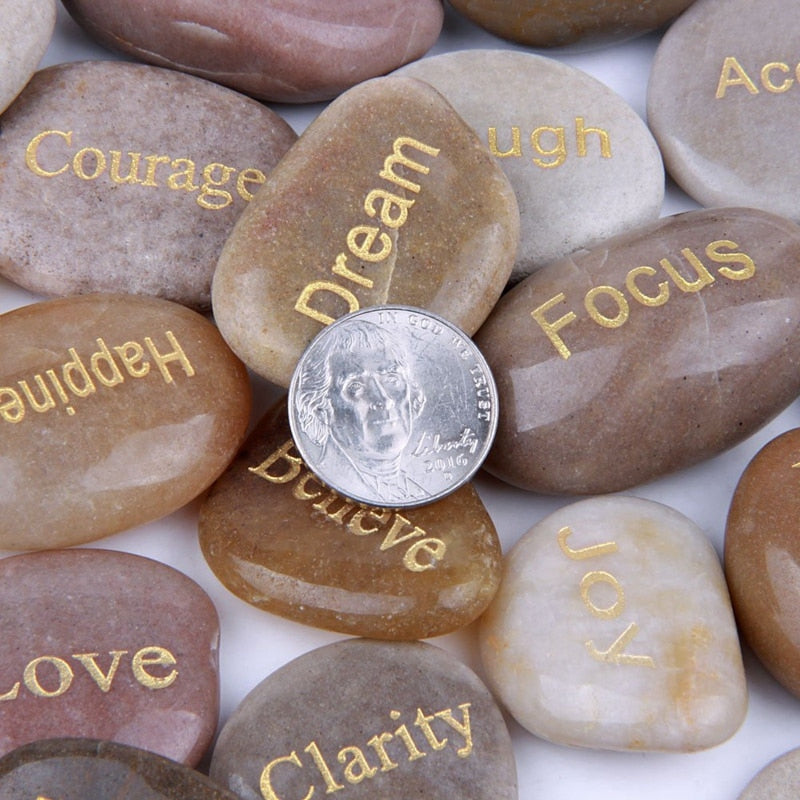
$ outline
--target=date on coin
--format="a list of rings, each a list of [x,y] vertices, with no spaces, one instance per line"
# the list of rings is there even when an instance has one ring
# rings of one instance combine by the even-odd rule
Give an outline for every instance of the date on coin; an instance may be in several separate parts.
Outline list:
[[[347,498],[369,505],[390,508],[416,507],[435,501],[458,489],[474,475],[486,457],[497,429],[497,388],[485,360],[470,338],[455,325],[428,311],[405,306],[378,306],[357,311],[341,318],[321,331],[305,350],[293,374],[288,397],[290,424],[295,443],[308,468],[324,483]]]

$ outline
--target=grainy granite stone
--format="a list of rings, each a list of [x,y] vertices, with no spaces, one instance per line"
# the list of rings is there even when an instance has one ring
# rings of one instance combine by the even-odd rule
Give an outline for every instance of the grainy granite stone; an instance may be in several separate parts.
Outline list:
[[[500,395],[499,432],[485,466],[498,477],[532,491],[582,494],[610,492],[628,488],[712,456],[749,435],[797,397],[800,390],[800,291],[796,277],[800,248],[800,227],[789,221],[754,209],[721,209],[677,214],[542,268],[505,295],[475,338],[494,374]]]
[[[800,748],[788,752],[770,762],[750,781],[744,791],[739,795],[738,800],[796,800],[800,791]]]
[[[747,692],[739,642],[724,577],[716,552],[699,527],[672,508],[647,500],[622,496],[594,498],[568,505],[534,525],[509,552],[500,591],[482,619],[480,635],[482,661],[491,686],[513,716],[534,734],[561,744],[617,750],[658,750],[686,752],[715,746],[735,734],[747,710]]]
[[[192,766],[199,761],[211,743],[217,725],[219,684],[217,657],[219,622],[210,599],[194,581],[172,568],[149,559],[121,552],[85,549],[22,554],[0,560],[0,634],[4,643],[0,655],[0,752],[5,753],[34,740],[59,736],[110,739],[159,753]],[[0,796],[7,800],[4,784],[0,778]]]
[[[201,315],[173,302],[138,296],[96,294],[31,304],[0,316],[0,424],[3,446],[0,458],[0,549],[37,549],[67,546],[89,541],[159,518],[193,500],[219,476],[234,456],[244,438],[249,420],[251,392],[247,371],[222,340],[216,328]]]
[[[156,295],[199,308],[209,307],[211,277],[221,248],[240,213],[297,136],[280,117],[260,103],[199,78],[149,66],[109,61],[76,63],[50,67],[38,72],[3,116],[0,157],[3,168],[3,192],[0,201],[0,274],[28,289],[46,295],[68,295],[98,290]]]

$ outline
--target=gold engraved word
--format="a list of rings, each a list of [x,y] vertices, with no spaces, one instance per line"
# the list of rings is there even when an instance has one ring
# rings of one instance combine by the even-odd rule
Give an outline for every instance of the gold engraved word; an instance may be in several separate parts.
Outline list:
[[[781,94],[786,92],[794,85],[800,82],[800,62],[793,67],[784,62],[769,62],[760,67],[759,78],[762,87],[768,92],[774,94]],[[715,99],[724,99],[730,87],[742,87],[751,95],[760,95],[760,90],[756,84],[735,56],[729,56],[724,59],[715,95]]]
[[[346,235],[346,242],[349,252],[361,262],[354,271],[348,264],[348,253],[338,253],[331,268],[332,275],[343,279],[353,285],[371,290],[374,286],[374,280],[363,273],[367,264],[375,264],[385,261],[393,251],[394,245],[389,235],[378,226],[362,223],[351,228]],[[404,148],[417,150],[431,157],[438,156],[440,149],[425,144],[410,137],[402,136],[394,140],[392,154],[385,159],[383,169],[378,173],[378,177],[404,190],[417,194],[421,191],[421,185],[394,171],[398,165],[425,175],[430,172],[430,167],[413,160],[404,152]],[[397,230],[406,223],[410,209],[417,200],[388,191],[384,187],[369,191],[363,202],[363,209],[369,218],[379,217],[381,224],[391,230]],[[334,318],[310,305],[311,299],[321,291],[336,295],[344,301],[351,313],[361,308],[359,299],[350,288],[330,280],[309,282],[303,289],[294,306],[294,310],[326,326],[334,322]]]
[[[582,600],[584,605],[594,617],[605,620],[612,620],[621,616],[625,608],[625,595],[623,587],[613,574],[604,570],[591,570],[582,577],[579,587]],[[627,646],[635,637],[639,629],[635,622],[631,622],[606,650],[599,650],[593,640],[585,641],[585,646],[591,656],[598,661],[618,665],[630,665],[654,668],[656,663],[651,656],[632,654],[625,652]],[[569,545],[568,539],[573,534],[570,526],[564,526],[558,531],[557,542],[562,552],[572,560],[582,560],[601,557],[618,551],[617,542],[610,541],[575,549]],[[611,589],[613,601],[602,605],[595,600],[592,594],[592,588],[602,584]]]
[[[382,552],[401,544],[407,544],[402,561],[404,567],[411,572],[423,572],[435,568],[444,558],[447,548],[445,542],[437,538],[429,537],[424,529],[414,525],[399,513],[385,509],[363,506],[347,501],[335,492],[318,483],[294,449],[294,442],[290,439],[257,466],[248,468],[250,472],[274,484],[292,484],[292,494],[299,501],[312,502],[312,512],[358,536],[368,536],[385,531],[380,546]]]
[[[791,468],[800,468],[800,462],[796,462],[798,463],[794,463]]]
[[[459,721],[450,708],[427,715],[418,707],[412,725],[418,729],[424,740],[415,739],[407,724],[401,724],[394,732],[384,731],[368,739],[365,748],[355,745],[341,747],[335,758],[342,766],[341,775],[336,776],[331,758],[326,758],[317,742],[311,741],[302,751],[311,757],[302,761],[296,750],[272,760],[263,768],[260,779],[260,790],[264,800],[289,800],[278,795],[275,786],[279,783],[281,774],[289,775],[294,770],[308,771],[302,778],[309,781],[308,790],[303,800],[310,800],[316,790],[324,788],[327,795],[346,788],[345,782],[354,785],[375,777],[378,772],[385,773],[401,767],[403,761],[412,762],[442,750],[448,746],[449,738],[442,735],[443,730],[450,735],[454,731],[463,741],[450,744],[459,758],[467,758],[473,753],[470,713],[471,703],[463,703],[456,708],[462,713]],[[395,723],[400,720],[402,713],[392,709],[388,714]],[[434,725],[439,721],[448,727],[434,730]],[[426,750],[426,744],[431,748],[430,752]]]
[[[24,667],[22,681],[15,682],[11,689],[0,695],[0,702],[17,700],[22,684],[33,695],[43,698],[54,698],[65,694],[72,686],[75,676],[72,666],[67,660],[56,656],[44,655],[33,659]],[[134,679],[143,687],[154,690],[165,689],[172,685],[178,677],[178,670],[173,668],[177,662],[173,654],[167,649],[157,646],[146,646],[136,651],[130,659],[130,666]],[[90,677],[104,694],[110,691],[122,659],[130,651],[124,650],[113,650],[108,653],[111,658],[105,672],[97,662],[100,653],[75,653],[70,658],[82,665]],[[161,668],[157,673],[152,672],[151,668]]]
[[[625,287],[629,296],[643,307],[660,307],[671,298],[671,284],[684,293],[696,293],[717,280],[691,248],[682,248],[681,254],[695,275],[687,277],[667,258],[660,258],[659,264],[664,274],[660,276],[658,270],[648,265],[637,266],[629,270],[625,279]],[[587,290],[582,303],[590,319],[602,327],[616,329],[624,325],[630,317],[631,309],[625,293],[618,288],[608,285],[599,285]],[[705,254],[713,263],[726,265],[718,267],[717,272],[724,277],[734,280],[747,280],[755,274],[756,266],[752,258],[743,252],[737,252],[738,244],[728,240],[716,240],[706,246]],[[555,320],[547,319],[548,312],[566,302],[566,294],[559,292],[532,311],[531,315],[564,360],[571,356],[571,351],[559,332],[579,317],[572,309]],[[730,264],[743,265],[738,269],[731,268]],[[659,281],[659,277],[670,278]]]
[[[195,198],[196,203],[204,209],[217,210],[225,208],[234,202],[234,194],[222,188],[229,184],[238,170],[235,182],[236,193],[247,202],[253,198],[250,187],[262,185],[266,180],[265,173],[255,168],[237,169],[215,161],[200,167],[192,159],[184,157],[175,158],[161,154],[144,155],[140,152],[128,152],[124,158],[121,150],[109,150],[107,154],[97,147],[88,146],[71,153],[74,131],[45,130],[33,137],[26,147],[25,163],[34,174],[43,178],[54,178],[69,173],[84,181],[94,181],[105,175],[111,183],[155,187],[166,186],[169,190],[191,193],[199,192]]]
[[[539,126],[531,132],[529,139],[533,155],[532,160],[535,165],[543,169],[550,169],[558,167],[566,161],[568,154],[566,131],[565,126]],[[612,158],[610,137],[607,130],[595,127],[586,127],[584,117],[574,117],[576,150],[579,157],[584,158],[589,154],[588,137],[592,135],[596,136],[599,146],[599,153],[602,158],[608,159]],[[491,153],[497,158],[522,157],[523,152],[520,126],[511,126],[510,148],[501,151],[498,146],[498,135],[496,127],[488,127],[488,146]]]
[[[72,347],[67,350],[69,360],[57,367],[47,369],[27,379],[17,381],[17,387],[0,387],[0,418],[6,422],[18,424],[26,417],[27,409],[42,414],[57,407],[57,399],[63,405],[68,415],[77,413],[72,403],[75,398],[86,398],[96,393],[99,387],[112,388],[124,383],[127,378],[143,378],[151,373],[151,366],[155,366],[165,383],[171,384],[175,381],[169,367],[175,361],[187,377],[195,376],[195,370],[173,333],[167,329],[165,336],[171,351],[162,353],[151,337],[144,337],[144,346],[133,340],[110,348],[102,338],[96,338],[98,349],[90,355],[83,357]]]

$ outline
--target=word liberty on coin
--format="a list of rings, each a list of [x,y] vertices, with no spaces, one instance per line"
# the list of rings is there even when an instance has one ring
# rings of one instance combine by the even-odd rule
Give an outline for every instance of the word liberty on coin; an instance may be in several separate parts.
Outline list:
[[[469,337],[457,327],[431,312],[407,306],[380,306],[355,311],[325,328],[310,344],[299,361],[289,389],[290,426],[297,447],[309,468],[325,483],[344,496],[369,505],[398,508],[419,506],[447,496],[468,481],[479,469],[491,445],[497,426],[497,389],[487,364]]]

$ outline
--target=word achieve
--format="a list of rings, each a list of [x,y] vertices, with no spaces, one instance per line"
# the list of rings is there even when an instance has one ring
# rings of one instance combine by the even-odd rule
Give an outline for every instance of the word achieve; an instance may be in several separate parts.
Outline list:
[[[586,573],[580,581],[580,593],[584,605],[594,617],[604,620],[612,620],[621,616],[625,607],[625,596],[623,588],[615,576],[605,570],[593,570]],[[601,662],[619,665],[631,665],[655,668],[656,664],[652,657],[645,655],[637,655],[626,652],[627,647],[635,637],[639,629],[635,622],[630,622],[605,651],[598,649],[593,640],[586,641],[585,646],[592,658]],[[576,549],[567,544],[572,531],[568,525],[560,529],[557,536],[558,544],[563,554],[571,560],[580,561],[617,552],[617,542],[611,541]],[[614,601],[607,605],[601,605],[595,602],[592,596],[592,588],[600,584],[604,584],[612,589]]]
[[[447,549],[445,542],[437,538],[429,537],[424,529],[414,525],[399,513],[384,509],[363,506],[347,501],[335,492],[318,483],[294,449],[294,442],[290,439],[257,466],[248,468],[250,472],[271,483],[279,485],[292,484],[292,494],[299,501],[312,502],[312,514],[319,514],[329,521],[355,535],[361,537],[375,535],[382,529],[386,529],[379,548],[383,552],[401,544],[407,545],[402,561],[404,568],[412,572],[423,572],[435,568],[444,557]],[[271,468],[281,464],[285,465],[276,469]]]
[[[377,763],[371,763],[364,751],[360,746],[347,746],[340,749],[336,756],[337,761],[344,766],[341,778],[337,780],[332,768],[315,741],[311,741],[302,751],[310,756],[305,765],[296,751],[272,760],[263,769],[260,779],[260,787],[263,800],[282,800],[273,787],[273,772],[291,769],[311,770],[309,788],[303,800],[309,800],[314,794],[320,779],[324,782],[326,794],[330,794],[346,788],[342,780],[352,785],[374,777],[378,772],[385,773],[398,768],[404,757],[407,762],[416,761],[430,754],[421,748],[425,746],[419,739],[414,739],[408,725],[402,724],[393,732],[384,731],[370,738],[366,743],[377,758]],[[432,751],[439,751],[447,747],[449,739],[441,735],[441,724],[436,732],[433,726],[438,720],[446,726],[445,732],[453,731],[463,740],[459,747],[452,743],[458,757],[467,759],[473,752],[469,702],[457,706],[461,714],[460,722],[450,708],[427,715],[418,707],[412,725],[417,728]],[[399,710],[391,710],[389,715],[393,721],[398,721],[402,715]],[[394,741],[399,742],[390,753],[389,744]]]
[[[34,696],[42,698],[54,698],[65,694],[71,687],[76,676],[70,662],[60,657],[45,655],[33,659],[24,667],[22,681],[15,682],[11,689],[0,695],[0,702],[17,700],[22,684]],[[174,667],[178,661],[168,649],[157,646],[147,646],[136,651],[130,659],[131,670],[134,678],[141,686],[153,690],[166,689],[175,682],[179,673]],[[111,689],[123,656],[129,655],[127,650],[113,650],[108,652],[111,660],[105,672],[97,662],[100,653],[73,653],[70,658],[84,667],[91,679],[103,693],[108,693]]]
[[[394,140],[392,154],[385,159],[383,168],[378,174],[380,178],[401,189],[417,194],[421,191],[421,185],[394,171],[398,166],[427,175],[430,171],[430,167],[413,160],[404,152],[404,148],[417,150],[431,157],[437,157],[441,149],[424,144],[410,137],[402,136]],[[375,264],[385,261],[393,251],[394,244],[388,233],[375,225],[363,224],[351,227],[346,236],[347,249],[363,264]],[[379,217],[381,223],[392,232],[406,224],[410,209],[417,201],[382,188],[369,191],[363,202],[363,210],[369,218]],[[311,282],[305,286],[295,304],[296,311],[324,325],[333,323],[335,318],[309,305],[311,300],[319,291],[336,295],[346,303],[350,312],[360,309],[359,299],[348,286],[329,280]],[[337,255],[331,268],[332,276],[343,279],[353,285],[371,290],[374,286],[374,280],[360,271],[354,271],[348,264],[348,253],[342,252]]]
[[[67,350],[69,360],[57,367],[47,369],[29,378],[17,381],[17,387],[0,387],[0,420],[15,424],[24,421],[28,410],[41,414],[57,407],[58,399],[69,416],[75,415],[74,399],[86,398],[96,393],[99,386],[111,389],[124,383],[128,378],[141,379],[151,374],[151,367],[158,371],[165,383],[171,384],[175,381],[169,366],[177,366],[187,378],[195,376],[195,370],[173,333],[167,329],[165,337],[171,350],[162,353],[151,337],[144,337],[144,345],[133,340],[110,348],[102,338],[95,339],[98,349],[89,356],[83,357],[73,347]]]
[[[716,279],[691,248],[682,248],[681,254],[695,274],[692,278],[685,277],[668,257],[660,259],[659,263],[667,280],[658,281],[659,273],[655,268],[645,265],[635,267],[628,271],[625,280],[625,287],[629,296],[640,305],[647,307],[658,307],[664,305],[671,297],[671,285],[684,293],[695,293],[714,283]],[[623,291],[611,285],[598,285],[587,291],[584,297],[584,307],[590,318],[600,326],[611,329],[619,328],[627,322],[630,316],[630,305]],[[734,280],[747,280],[755,274],[756,267],[752,258],[742,252],[737,252],[738,244],[728,240],[715,240],[705,248],[705,256],[716,264],[724,264],[716,270],[721,276]],[[558,332],[577,319],[577,314],[571,310],[557,319],[549,320],[545,315],[552,309],[566,300],[565,294],[561,291],[530,313],[547,336],[561,357],[567,360],[571,355],[571,351]],[[658,282],[645,286],[643,281],[654,279]],[[739,269],[731,268],[730,264],[741,264]],[[606,310],[600,310],[601,301]]]
[[[769,93],[778,94],[786,93],[795,83],[800,83],[800,62],[793,67],[783,62],[769,62],[762,66],[759,73],[759,79],[762,87]],[[728,56],[724,60],[715,95],[715,99],[724,99],[730,87],[740,87],[744,89],[751,95],[760,95],[760,90],[756,84],[736,57]]]
[[[69,172],[82,181],[95,181],[106,174],[112,184],[151,187],[166,186],[169,190],[191,193],[199,192],[195,199],[198,206],[210,210],[220,210],[234,203],[234,194],[222,188],[230,183],[237,169],[214,161],[199,168],[194,160],[184,157],[175,158],[161,154],[144,155],[140,152],[127,152],[127,167],[122,166],[123,156],[121,150],[109,150],[107,154],[97,147],[90,146],[84,147],[71,154],[64,147],[72,149],[73,131],[46,130],[33,137],[26,147],[25,163],[34,174],[42,178],[55,178]],[[240,170],[235,182],[236,193],[248,203],[254,196],[249,187],[262,185],[266,180],[266,174],[255,167]],[[164,172],[170,171],[164,181]]]

